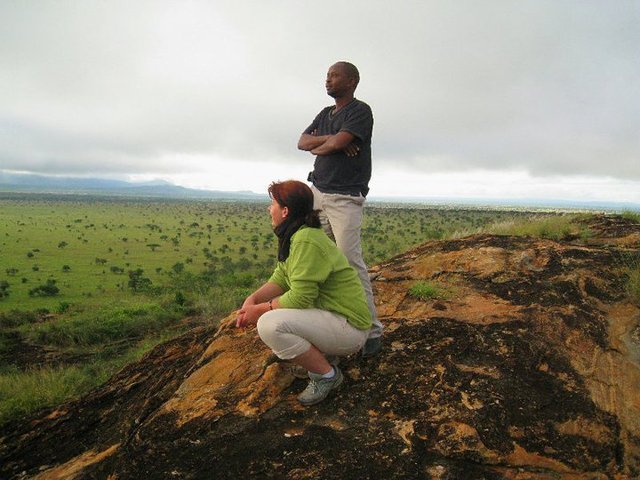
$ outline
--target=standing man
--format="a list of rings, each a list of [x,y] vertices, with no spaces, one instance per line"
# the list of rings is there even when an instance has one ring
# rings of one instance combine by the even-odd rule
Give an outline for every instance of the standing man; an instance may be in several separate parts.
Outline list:
[[[367,104],[355,98],[354,93],[359,82],[359,72],[353,64],[346,62],[338,62],[329,68],[326,80],[327,94],[335,99],[335,105],[324,108],[300,137],[297,147],[316,156],[313,170],[309,175],[314,195],[314,208],[321,210],[320,217],[323,229],[336,243],[358,274],[365,291],[368,306],[374,323],[362,352],[363,357],[373,356],[380,351],[382,344],[382,325],[377,317],[370,280],[362,255],[361,240],[361,229],[364,201],[369,190],[368,185],[371,175],[371,142],[373,126],[373,117],[371,109]]]

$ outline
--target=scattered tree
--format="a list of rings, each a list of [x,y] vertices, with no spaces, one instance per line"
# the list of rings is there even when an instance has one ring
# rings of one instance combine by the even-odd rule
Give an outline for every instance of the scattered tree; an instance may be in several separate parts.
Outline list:
[[[180,262],[177,262],[171,267],[173,272],[174,272],[177,274],[179,274],[183,272],[184,270],[184,263]]]
[[[55,285],[57,280],[52,279],[48,279],[44,285],[41,285],[30,290],[29,291],[29,296],[56,296],[59,292],[59,288]]]
[[[152,281],[148,278],[143,276],[144,270],[140,268],[128,272],[129,277],[128,286],[135,292],[139,292],[147,290],[152,286]]]
[[[0,281],[0,300],[9,296],[9,289],[10,285],[7,281],[3,280],[4,281]]]

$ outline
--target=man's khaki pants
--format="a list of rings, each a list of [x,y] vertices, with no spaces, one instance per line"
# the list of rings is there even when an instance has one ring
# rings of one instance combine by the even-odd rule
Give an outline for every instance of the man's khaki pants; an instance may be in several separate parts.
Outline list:
[[[334,241],[356,271],[360,279],[365,292],[368,306],[372,316],[373,324],[369,334],[369,338],[374,338],[382,335],[383,326],[378,319],[374,301],[372,289],[367,268],[363,259],[361,244],[361,228],[365,198],[361,195],[357,197],[348,195],[323,193],[313,186],[311,186],[314,196],[314,209],[321,210],[320,219],[324,231]]]

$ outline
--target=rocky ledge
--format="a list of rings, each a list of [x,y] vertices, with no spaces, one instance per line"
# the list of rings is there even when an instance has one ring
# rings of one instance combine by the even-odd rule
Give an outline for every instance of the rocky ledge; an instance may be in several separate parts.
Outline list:
[[[371,270],[379,313],[386,327],[384,349],[379,356],[365,360],[355,356],[341,362],[346,377],[343,386],[323,403],[306,409],[297,404],[296,395],[304,386],[259,341],[256,332],[235,330],[230,316],[217,328],[199,328],[160,346],[89,395],[9,427],[0,439],[0,478],[76,478],[143,479],[154,478],[199,478],[378,479],[401,478],[450,479],[640,479],[640,308],[626,295],[627,267],[640,263],[640,225],[618,217],[598,216],[588,222],[592,237],[559,241],[486,235],[477,235],[457,240],[428,242]],[[422,281],[437,288],[430,299],[411,294],[409,289]]]

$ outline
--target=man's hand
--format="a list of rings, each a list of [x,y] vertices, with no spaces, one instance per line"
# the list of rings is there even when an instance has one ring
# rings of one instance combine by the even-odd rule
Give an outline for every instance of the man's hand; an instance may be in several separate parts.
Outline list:
[[[343,150],[348,157],[353,157],[357,156],[360,152],[360,147],[355,143],[357,142],[353,142],[348,145]]]
[[[322,145],[329,137],[328,135],[318,136],[317,134],[317,130],[315,130],[310,133],[303,133],[300,138],[298,144],[298,149],[305,151],[310,151]]]

